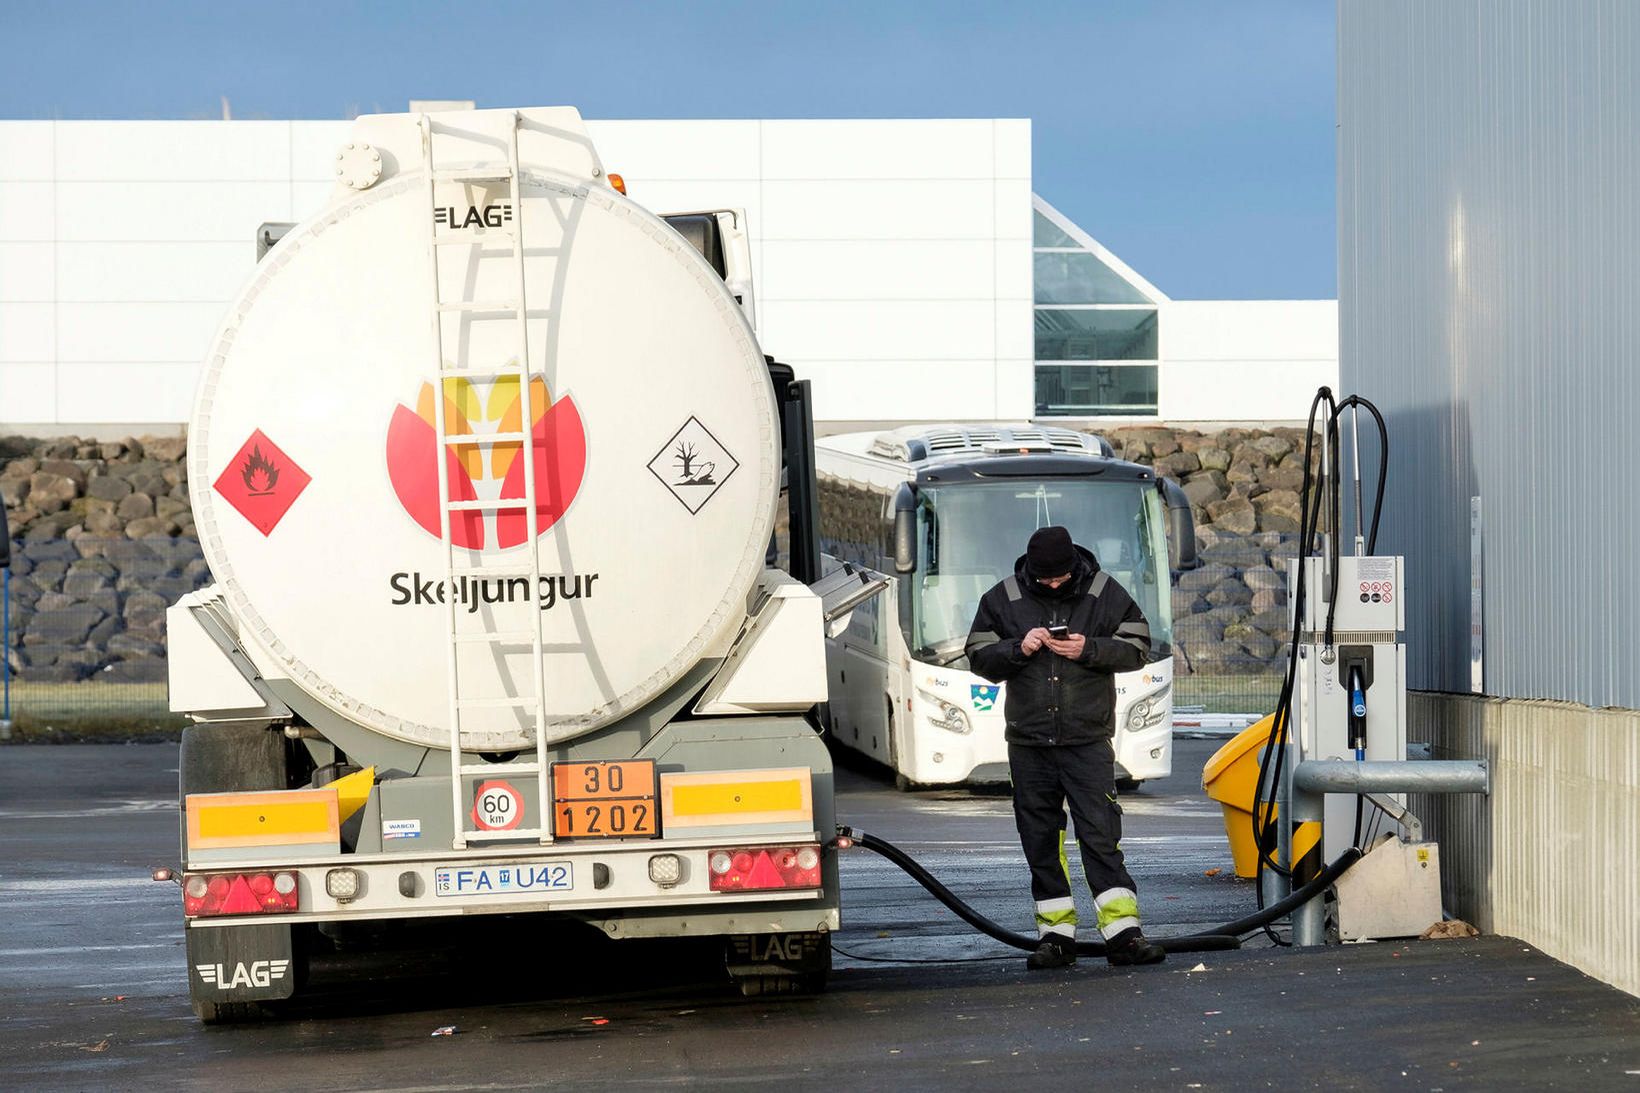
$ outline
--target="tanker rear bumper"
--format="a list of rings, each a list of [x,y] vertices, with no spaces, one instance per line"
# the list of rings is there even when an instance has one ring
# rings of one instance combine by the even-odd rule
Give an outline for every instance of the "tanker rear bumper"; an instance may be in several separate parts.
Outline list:
[[[818,835],[758,834],[752,831],[729,838],[670,839],[602,845],[558,844],[368,855],[343,854],[301,859],[239,858],[192,863],[183,877],[288,872],[296,877],[299,910],[274,913],[188,917],[187,929],[229,929],[261,925],[429,918],[487,914],[562,913],[594,923],[611,936],[684,936],[721,933],[837,930],[840,920],[835,854]],[[712,891],[706,859],[713,849],[822,845],[821,887],[749,891]],[[667,885],[651,878],[651,858],[676,856],[678,881]],[[327,875],[340,870],[357,890],[350,898],[339,898],[327,890]],[[503,872],[516,879],[529,878],[527,890],[498,891]]]

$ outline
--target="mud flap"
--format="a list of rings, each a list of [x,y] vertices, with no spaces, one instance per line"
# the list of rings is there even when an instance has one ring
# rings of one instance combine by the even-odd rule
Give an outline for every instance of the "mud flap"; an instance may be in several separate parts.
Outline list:
[[[289,999],[294,994],[301,969],[295,958],[292,927],[287,924],[260,924],[243,926],[185,929],[191,1001],[217,1005]]]
[[[726,966],[731,979],[748,995],[775,993],[809,993],[823,988],[831,967],[831,938],[829,933],[821,931],[736,935],[727,937]]]

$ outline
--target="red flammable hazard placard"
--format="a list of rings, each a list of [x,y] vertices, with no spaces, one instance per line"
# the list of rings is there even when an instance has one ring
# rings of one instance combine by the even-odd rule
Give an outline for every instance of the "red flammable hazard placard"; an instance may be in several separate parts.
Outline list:
[[[273,530],[311,481],[311,477],[258,428],[244,443],[214,484],[214,489],[254,526],[266,536]]]

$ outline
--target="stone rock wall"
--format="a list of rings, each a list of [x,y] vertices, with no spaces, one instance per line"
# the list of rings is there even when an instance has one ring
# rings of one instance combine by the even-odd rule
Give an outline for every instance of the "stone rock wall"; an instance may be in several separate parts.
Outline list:
[[[19,680],[46,682],[98,681],[136,683],[165,681],[165,610],[182,595],[210,581],[190,512],[183,437],[148,437],[103,443],[67,438],[44,440],[0,437],[0,490],[14,542],[11,578],[11,633],[7,655]]]
[[[1210,432],[1150,426],[1100,431],[1121,458],[1146,465],[1178,482],[1191,503],[1201,567],[1181,574],[1172,593],[1178,674],[1233,675],[1280,674],[1283,649],[1290,635],[1287,614],[1286,564],[1296,556],[1304,469],[1305,430],[1298,428],[1260,429],[1237,427]]]

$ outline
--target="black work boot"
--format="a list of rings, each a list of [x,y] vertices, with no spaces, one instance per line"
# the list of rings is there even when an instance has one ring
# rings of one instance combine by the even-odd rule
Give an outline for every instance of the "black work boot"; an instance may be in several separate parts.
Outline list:
[[[1106,958],[1109,964],[1115,966],[1145,965],[1159,963],[1165,960],[1165,951],[1158,945],[1145,938],[1136,925],[1122,931],[1106,942]]]
[[[1058,934],[1048,934],[1040,939],[1038,947],[1027,959],[1027,969],[1038,970],[1068,967],[1076,962],[1076,951],[1074,939]]]

